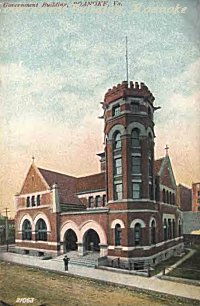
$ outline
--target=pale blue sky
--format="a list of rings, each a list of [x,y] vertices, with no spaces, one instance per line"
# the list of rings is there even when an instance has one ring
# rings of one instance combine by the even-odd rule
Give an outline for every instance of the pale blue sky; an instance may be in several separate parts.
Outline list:
[[[103,124],[96,118],[102,113],[99,103],[108,89],[125,79],[125,36],[128,36],[129,62],[129,79],[146,83],[156,98],[155,104],[163,107],[155,116],[156,130],[156,156],[158,157],[164,153],[163,148],[167,142],[170,147],[170,152],[177,180],[187,184],[200,179],[199,150],[200,152],[199,121],[200,110],[199,73],[200,69],[199,32],[200,24],[199,20],[200,0],[148,0],[144,1],[122,0],[122,11],[109,8],[100,13],[83,10],[43,8],[20,10],[16,8],[4,10],[1,5],[1,69],[2,99],[0,119],[3,138],[0,145],[3,167],[2,184],[8,192],[9,198],[1,191],[0,197],[9,202],[12,194],[18,191],[31,160],[32,153],[36,155],[36,162],[41,166],[77,175],[97,171],[98,165],[94,154],[103,149]],[[156,14],[134,13],[132,9],[133,3],[142,4],[142,8],[149,6],[174,6],[178,3],[187,9],[185,14]],[[9,1],[9,3],[36,3],[36,1]],[[91,144],[83,149],[80,144],[88,142]],[[76,153],[79,157],[79,163],[77,160]],[[42,1],[38,1],[41,7]]]

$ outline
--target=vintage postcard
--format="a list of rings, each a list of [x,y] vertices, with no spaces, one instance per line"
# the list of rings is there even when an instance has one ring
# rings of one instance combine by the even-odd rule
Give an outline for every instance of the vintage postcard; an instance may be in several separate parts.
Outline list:
[[[200,0],[126,0],[84,1],[0,0],[0,68],[1,99],[0,104],[0,156],[1,164],[0,187],[0,262],[2,269],[1,276],[5,281],[0,284],[0,305],[30,304],[35,305],[140,305],[179,305],[198,305],[200,298],[198,290],[200,270],[199,261],[200,247],[200,12]],[[193,258],[191,265],[188,258]]]

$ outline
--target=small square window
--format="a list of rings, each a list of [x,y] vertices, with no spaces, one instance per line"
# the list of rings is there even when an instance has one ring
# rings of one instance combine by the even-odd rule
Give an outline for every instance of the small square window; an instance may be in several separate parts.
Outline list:
[[[139,109],[140,105],[139,102],[132,102],[131,105],[131,112],[136,113],[140,112],[139,111]]]
[[[120,105],[116,105],[118,106],[114,106],[112,112],[113,117],[114,116],[118,116],[120,113]]]

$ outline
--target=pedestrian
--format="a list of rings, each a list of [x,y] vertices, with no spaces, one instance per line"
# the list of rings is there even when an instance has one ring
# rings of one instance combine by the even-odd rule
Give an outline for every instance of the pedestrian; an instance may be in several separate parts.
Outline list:
[[[68,271],[68,264],[70,260],[67,256],[66,254],[63,259],[64,263],[64,267],[65,271]]]

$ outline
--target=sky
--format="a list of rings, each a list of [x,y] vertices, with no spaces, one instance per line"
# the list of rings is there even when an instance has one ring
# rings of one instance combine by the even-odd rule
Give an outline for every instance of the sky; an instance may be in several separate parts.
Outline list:
[[[200,72],[200,0],[139,0],[113,1],[109,0],[106,7],[91,7],[75,5],[72,0],[57,3],[66,3],[69,7],[42,7],[44,1],[31,1],[8,1],[9,4],[39,4],[33,8],[3,7],[4,2],[0,2],[1,13],[0,20],[0,50],[1,54],[0,65],[1,88],[0,119],[0,212],[3,213],[6,206],[10,209],[9,217],[14,216],[13,195],[19,192],[34,156],[36,165],[45,168],[77,176],[99,172],[99,161],[96,154],[103,151],[103,120],[97,118],[104,113],[100,104],[109,88],[126,79],[125,58],[125,37],[128,36],[129,80],[144,82],[155,96],[155,105],[162,108],[155,113],[155,154],[157,159],[165,154],[164,148],[167,143],[177,183],[181,183],[190,187],[193,182],[200,181]],[[186,8],[185,13],[174,14],[173,8],[178,5]],[[165,9],[163,13],[154,10]],[[52,5],[52,0],[45,2]],[[140,5],[139,12],[135,5]]]

